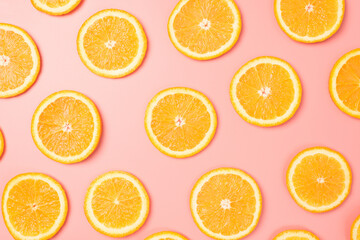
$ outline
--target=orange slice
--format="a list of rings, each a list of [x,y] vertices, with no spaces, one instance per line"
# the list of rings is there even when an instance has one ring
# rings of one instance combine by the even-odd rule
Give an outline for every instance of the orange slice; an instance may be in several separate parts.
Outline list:
[[[358,216],[354,222],[351,228],[351,240],[360,240],[360,227],[359,229],[360,223],[360,216]]]
[[[89,98],[82,94],[74,91],[60,91],[49,96],[40,103],[33,116],[31,129],[33,140],[40,151],[48,157],[56,161],[67,164],[78,162],[87,158],[95,149],[99,141],[101,133],[101,121],[99,113],[95,105]]]
[[[38,10],[46,13],[50,15],[62,15],[66,14],[70,12],[74,9],[80,4],[81,0],[31,0],[32,3],[34,7]]]
[[[138,20],[133,16],[125,11],[114,9],[107,9],[99,12],[90,17],[81,27],[78,34],[77,43],[78,54],[86,67],[96,74],[104,77],[113,78],[117,78],[125,76],[136,70],[142,62],[147,49],[147,39],[144,31]]]
[[[329,83],[329,88],[330,94],[334,102],[340,110],[349,115],[356,118],[360,118],[360,53],[360,49],[356,49],[341,57],[336,63],[332,70]]]
[[[68,208],[67,197],[62,187],[57,181],[46,175],[39,173],[27,173],[25,174],[21,174],[15,177],[8,182],[3,193],[2,204],[2,210],[5,223],[13,238],[19,240],[44,240],[52,238],[60,229],[64,223],[67,215]]]
[[[345,4],[345,0],[294,0],[275,0],[275,16],[282,30],[291,38],[300,42],[311,43],[323,41],[327,39],[337,32],[342,22],[344,14]]]
[[[300,104],[301,100],[302,90],[300,81],[294,69],[286,62],[280,59],[273,57],[258,57],[248,62],[238,70],[231,83],[230,90],[231,101],[238,114],[247,122],[260,126],[266,127],[279,125],[287,121],[294,115]]]
[[[164,90],[160,92],[152,99],[147,108],[145,118],[145,128],[150,140],[157,149],[166,155],[178,158],[182,158],[191,156],[203,150],[211,141],[215,133],[217,125],[217,119],[215,111],[211,103],[207,97],[201,93],[192,89],[178,87]]]
[[[16,26],[8,24],[0,23],[0,98],[6,98],[16,96],[24,92],[31,87],[37,78],[40,68],[40,56],[36,45],[30,36],[22,29]]]
[[[351,188],[352,176],[350,168],[344,157],[339,153],[330,149],[322,147],[316,147],[307,149],[299,153],[292,161],[287,172],[287,187],[292,197],[298,205],[307,210],[313,212],[324,212],[329,211],[337,207],[345,200],[349,193]]]
[[[201,177],[195,185],[191,193],[190,206],[193,218],[195,222],[201,231],[208,236],[215,239],[226,240],[231,240],[243,238],[252,232],[258,223],[260,217],[262,205],[262,199],[260,190],[257,184],[253,178],[241,170],[230,168],[220,168],[209,172]]]
[[[165,231],[157,233],[156,233],[144,239],[147,240],[187,240],[187,238],[175,232]]]
[[[95,179],[91,184],[88,190],[85,201],[84,208],[87,219],[94,229],[103,234],[114,237],[123,237],[131,234],[138,230],[144,223],[149,213],[149,200],[147,192],[141,182],[134,176],[128,173],[119,171],[113,171],[102,175]]]
[[[2,155],[4,150],[4,144],[5,146],[4,142],[4,138],[2,133],[0,130],[0,159]]]
[[[273,240],[319,240],[319,238],[312,233],[308,231],[302,230],[287,230],[278,234]]]
[[[206,0],[202,1],[192,0],[180,0],[171,14],[168,23],[168,31],[170,39],[176,48],[185,55],[193,59],[202,60],[212,59],[220,56],[229,51],[237,41],[239,37],[241,29],[241,18],[239,10],[236,4],[233,0]]]

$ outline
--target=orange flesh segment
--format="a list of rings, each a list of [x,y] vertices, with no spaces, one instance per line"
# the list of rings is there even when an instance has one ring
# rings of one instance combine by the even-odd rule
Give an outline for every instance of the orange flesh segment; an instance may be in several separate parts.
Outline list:
[[[335,26],[338,16],[338,0],[281,0],[281,14],[282,18],[291,31],[302,37],[306,36],[311,37],[315,37],[323,34]],[[313,9],[308,11],[309,8]]]
[[[26,236],[36,236],[42,233],[49,231],[54,224],[60,213],[60,201],[57,192],[47,183],[41,180],[27,179],[21,181],[10,190],[7,202],[7,211],[9,215],[10,221],[15,229],[23,235]]]
[[[346,106],[352,110],[356,111],[360,111],[360,56],[354,56],[345,63],[340,70],[336,79],[336,90],[338,95],[340,99]]]
[[[299,237],[287,237],[286,240],[309,240],[309,238]]]
[[[87,105],[81,101],[71,97],[60,97],[46,107],[39,117],[38,129],[39,137],[46,148],[50,151],[56,153],[54,154],[64,157],[80,155],[90,144],[91,140],[93,139],[94,125],[94,119]],[[66,131],[70,129],[72,131]]]
[[[295,92],[293,83],[287,70],[279,65],[276,65],[267,63],[263,63],[249,69],[246,73],[242,75],[236,88],[236,94],[240,103],[248,114],[252,117],[259,119],[269,120],[284,115],[289,108],[294,99]],[[258,91],[261,91],[266,87],[270,89],[270,94],[266,97],[261,96]]]
[[[139,47],[139,40],[134,26],[126,19],[113,16],[107,16],[95,21],[88,29],[84,37],[84,49],[90,61],[98,68],[108,70],[116,70],[125,68],[131,63],[137,54]]]
[[[23,84],[27,76],[29,76],[34,64],[31,55],[31,51],[29,46],[24,40],[22,36],[12,31],[6,31],[0,28],[0,58],[4,60],[8,61],[7,65],[0,65],[0,92],[3,92],[17,88]]]
[[[196,210],[205,227],[215,233],[227,236],[238,234],[241,231],[245,230],[253,223],[254,215],[256,208],[256,200],[254,190],[248,182],[239,176],[232,174],[222,174],[211,177],[202,187],[197,198],[197,206]],[[222,200],[230,200],[230,209],[222,209],[221,204]]]
[[[198,99],[188,94],[177,93],[166,96],[157,103],[153,110],[152,115],[151,127],[157,139],[163,146],[175,151],[182,151],[196,147],[204,138],[207,132],[209,131],[211,122],[210,115],[205,105]],[[180,123],[184,123],[180,128],[176,124],[176,118],[181,117]]]
[[[69,3],[71,1],[69,0],[39,0],[39,2],[46,5],[51,8],[55,8],[62,7]]]
[[[94,192],[94,196],[92,200],[91,204],[94,214],[98,221],[110,228],[122,228],[134,224],[140,216],[142,205],[142,201],[138,189],[129,181],[122,178],[111,178],[113,179],[106,180],[99,185]]]
[[[360,227],[358,227],[357,231],[356,240],[360,240]]]
[[[174,20],[173,26],[177,40],[181,45],[190,49],[191,51],[203,54],[204,53],[212,52],[217,50],[231,39],[231,36],[234,30],[233,27],[235,20],[233,13],[225,0],[205,0],[201,1],[193,0],[189,0],[181,9]],[[206,30],[200,27],[200,24],[205,18],[210,22],[209,29]]]
[[[323,154],[318,153],[314,155],[304,157],[301,162],[297,165],[292,179],[296,194],[304,201],[308,204],[315,207],[327,206],[336,201],[345,188],[345,174],[339,162],[333,158]],[[324,183],[318,183],[319,178],[324,180]]]

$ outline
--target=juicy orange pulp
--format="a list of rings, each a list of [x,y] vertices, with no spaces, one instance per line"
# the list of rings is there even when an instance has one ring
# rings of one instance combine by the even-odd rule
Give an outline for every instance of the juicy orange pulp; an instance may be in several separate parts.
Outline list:
[[[81,101],[71,97],[60,97],[46,107],[40,115],[39,119],[38,128],[39,137],[46,148],[57,155],[64,157],[79,155],[89,146],[93,138],[94,128],[94,119],[87,105]]]
[[[84,49],[90,61],[98,68],[108,70],[116,70],[125,68],[130,64],[138,53],[137,52],[139,48],[139,40],[134,25],[126,19],[113,16],[107,16],[95,21],[88,29],[84,37]]]
[[[71,1],[69,0],[37,0],[41,3],[46,5],[51,8],[56,8],[61,7],[66,5]]]
[[[188,94],[177,93],[166,96],[157,103],[153,110],[152,115],[151,127],[157,139],[163,146],[175,151],[182,151],[196,147],[204,138],[210,127],[211,122],[210,115],[205,105],[198,99]]]

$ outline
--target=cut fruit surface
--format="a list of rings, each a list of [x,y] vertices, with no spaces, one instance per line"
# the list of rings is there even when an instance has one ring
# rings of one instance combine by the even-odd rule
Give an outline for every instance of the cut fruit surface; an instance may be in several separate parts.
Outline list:
[[[101,121],[99,113],[95,105],[89,98],[82,94],[74,91],[61,91],[51,95],[40,103],[33,116],[31,130],[33,139],[37,147],[48,157],[56,161],[67,164],[81,161],[85,159],[94,151],[98,144],[101,133]]]
[[[327,39],[337,32],[342,22],[345,8],[345,0],[295,0],[275,0],[275,15],[278,22],[283,31],[291,38],[297,41],[308,43],[319,42]]]
[[[133,16],[125,11],[114,9],[107,9],[99,12],[90,17],[81,27],[78,34],[77,43],[78,54],[86,67],[96,74],[104,77],[113,78],[117,78],[125,76],[136,70],[142,62],[147,49],[147,38],[140,22]]]
[[[299,153],[292,161],[287,172],[287,187],[292,197],[296,202],[300,206],[306,210],[313,212],[324,212],[332,210],[341,204],[346,198],[350,191],[352,179],[351,169],[343,156],[339,153],[330,149],[322,147],[316,147],[307,149]]]
[[[351,240],[360,240],[360,216],[358,216],[354,222],[351,228]]]
[[[150,140],[157,149],[167,155],[178,158],[182,158],[191,156],[203,150],[211,141],[215,133],[217,125],[217,119],[215,111],[211,103],[207,97],[201,93],[192,89],[179,87],[164,90],[159,93],[152,99],[147,108],[145,118],[145,128]]]
[[[356,49],[341,57],[336,63],[332,70],[329,83],[329,89],[332,99],[338,108],[345,113],[351,116],[356,118],[360,118],[360,49]]]
[[[4,142],[4,138],[2,133],[0,130],[0,159],[2,155],[4,150],[4,144],[5,146]]]
[[[63,15],[68,13],[75,9],[79,4],[80,4],[81,0],[31,0],[32,3],[34,7],[38,10],[46,13],[52,15]]]
[[[185,237],[175,232],[165,231],[163,232],[161,232],[153,234],[145,239],[146,240],[188,240]]]
[[[280,59],[273,57],[259,57],[248,62],[240,68],[233,78],[230,88],[230,95],[232,104],[239,115],[247,122],[260,126],[266,127],[279,125],[290,119],[295,113],[299,106],[301,101],[302,89],[300,81],[294,69],[286,62]]]
[[[180,52],[189,57],[199,60],[205,60],[218,57],[229,51],[237,41],[239,37],[241,29],[241,18],[239,10],[236,4],[233,0],[206,0],[202,1],[192,0],[180,0],[179,2],[171,14],[168,24],[168,31],[170,39],[174,45]]]
[[[260,190],[257,184],[253,178],[241,170],[230,168],[220,168],[209,172],[201,177],[197,182],[192,190],[190,202],[192,215],[195,222],[201,231],[208,236],[212,238],[224,240],[233,240],[242,238],[248,235],[255,229],[260,217],[262,205],[262,199]]]
[[[103,234],[114,237],[123,237],[131,234],[138,230],[144,223],[149,213],[149,197],[142,183],[134,176],[128,173],[119,171],[113,171],[100,176],[92,182],[88,190],[85,201],[84,208],[87,219],[94,229]]]
[[[6,98],[16,96],[24,92],[30,88],[36,80],[40,69],[40,56],[36,45],[30,36],[22,29],[16,26],[8,24],[0,23],[0,98]]]
[[[24,174],[21,174],[15,177],[8,182],[3,193],[2,204],[2,210],[5,223],[12,236],[17,240],[44,240],[49,239],[55,235],[60,229],[64,223],[67,215],[68,208],[67,197],[62,187],[57,181],[46,175],[39,173],[28,173]]]
[[[287,230],[278,234],[273,240],[319,240],[319,238],[312,233],[308,231],[302,230]]]

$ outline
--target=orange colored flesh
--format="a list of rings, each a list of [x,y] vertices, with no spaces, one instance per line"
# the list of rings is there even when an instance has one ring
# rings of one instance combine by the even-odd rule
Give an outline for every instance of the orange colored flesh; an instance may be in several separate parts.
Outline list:
[[[23,84],[27,76],[29,76],[34,64],[31,55],[31,51],[29,46],[24,40],[22,36],[12,31],[5,31],[4,29],[0,29],[0,57],[5,56],[9,58],[9,63],[5,66],[0,65],[0,92],[3,92],[17,88]]]
[[[111,178],[113,179],[106,180],[99,185],[94,192],[94,196],[92,200],[91,204],[94,214],[97,220],[109,228],[121,228],[132,225],[137,221],[140,216],[142,205],[142,201],[138,189],[129,181],[122,178]]]
[[[7,200],[7,211],[11,222],[14,228],[24,236],[36,236],[42,233],[49,231],[54,224],[60,213],[60,200],[56,191],[47,183],[41,180],[27,179],[21,181],[10,190],[8,199]],[[37,203],[35,211],[32,204]]]
[[[236,94],[240,103],[248,114],[252,117],[259,119],[269,120],[277,117],[282,116],[286,113],[294,99],[295,93],[293,82],[291,79],[288,71],[282,67],[278,65],[266,63],[262,63],[250,68],[246,73],[242,75],[236,88]],[[271,88],[271,93],[267,97],[263,97],[257,92],[266,87]]]
[[[188,48],[192,51],[201,54],[218,50],[222,46],[226,44],[230,39],[233,32],[234,32],[233,25],[235,21],[234,15],[227,2],[223,0],[205,0],[201,1],[193,0],[189,0],[181,9],[175,18],[173,26],[177,40],[183,46]],[[204,19],[209,20],[211,24],[209,30],[202,29],[199,25]]]
[[[338,95],[340,99],[346,106],[352,110],[356,111],[360,111],[360,56],[354,56],[347,61],[341,68],[337,76],[336,81],[336,90]]]
[[[60,97],[46,107],[39,117],[38,129],[39,137],[46,148],[57,155],[64,157],[79,155],[89,146],[92,139],[93,139],[94,127],[94,119],[88,107],[83,102],[72,97]],[[67,123],[71,126],[72,132],[63,131],[64,127],[64,123]]]
[[[286,240],[309,240],[309,238],[299,237],[287,237]]]
[[[203,186],[197,197],[197,206],[196,210],[205,227],[214,233],[223,234],[221,235],[228,236],[237,234],[241,231],[248,229],[253,222],[254,217],[254,213],[256,210],[256,202],[254,190],[248,182],[239,176],[232,174],[222,174],[211,177]],[[231,201],[231,208],[226,210],[221,207],[221,203],[225,198]]]
[[[49,7],[52,8],[56,8],[64,6],[70,2],[70,0],[39,0],[40,3],[45,4]]]
[[[116,70],[125,68],[130,64],[138,53],[136,52],[139,48],[139,40],[134,26],[126,19],[113,16],[106,16],[106,17],[96,20],[88,29],[84,37],[84,49],[90,61],[98,68],[108,70]],[[111,49],[105,46],[110,41],[116,41],[115,45]]]
[[[315,37],[323,34],[327,31],[334,27],[337,21],[339,8],[338,4],[338,0],[281,0],[281,14],[282,18],[291,31],[302,37],[306,36],[311,37]],[[313,4],[313,10],[310,12],[305,10],[308,4]]]
[[[360,226],[357,230],[357,232],[356,239],[353,240],[360,240]]]
[[[175,93],[175,94],[167,95],[157,103],[153,110],[152,115],[151,127],[157,139],[163,146],[175,151],[182,151],[194,148],[203,140],[210,127],[211,122],[210,115],[205,105],[198,99],[188,94]],[[181,117],[185,124],[177,128],[175,120],[177,117]]]
[[[345,177],[343,169],[340,164],[336,159],[320,153],[313,155],[304,157],[300,163],[296,167],[292,180],[297,196],[308,204],[315,207],[327,206],[336,201],[345,189]],[[316,181],[319,177],[324,178],[324,183],[320,184]]]

